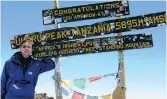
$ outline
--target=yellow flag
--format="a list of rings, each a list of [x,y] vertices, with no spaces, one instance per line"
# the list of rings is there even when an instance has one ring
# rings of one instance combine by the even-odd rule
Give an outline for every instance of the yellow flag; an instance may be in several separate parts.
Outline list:
[[[68,87],[71,85],[71,80],[62,80],[61,86],[62,85]]]
[[[112,94],[108,94],[110,95],[104,95],[103,94],[102,99],[112,99]]]

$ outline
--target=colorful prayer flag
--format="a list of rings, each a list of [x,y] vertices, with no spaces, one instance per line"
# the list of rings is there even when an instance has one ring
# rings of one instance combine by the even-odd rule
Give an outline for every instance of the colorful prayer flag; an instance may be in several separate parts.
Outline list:
[[[112,76],[115,76],[117,74],[115,73],[110,73],[112,74],[107,74],[102,77]]]
[[[84,97],[85,95],[81,93],[74,91],[72,98],[73,99],[84,99]]]
[[[59,92],[67,96],[69,95],[68,91],[64,88],[61,86],[58,90]]]
[[[97,77],[93,77],[89,78],[89,81],[92,82],[98,80],[102,78],[102,76],[95,76]]]
[[[112,95],[110,94],[108,95],[104,95],[103,94],[102,99],[112,99]]]
[[[84,89],[85,88],[86,78],[83,78],[79,79],[74,79],[74,85],[78,87],[79,88]]]
[[[93,96],[87,95],[87,99],[98,99],[98,96]]]
[[[62,80],[61,84],[64,86],[69,87],[71,84],[71,80]]]

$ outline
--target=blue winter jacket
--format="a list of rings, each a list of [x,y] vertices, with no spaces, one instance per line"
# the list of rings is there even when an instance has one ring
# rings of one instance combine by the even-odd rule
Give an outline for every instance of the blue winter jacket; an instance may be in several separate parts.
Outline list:
[[[7,97],[3,99],[34,99],[35,87],[36,86],[39,74],[40,74],[47,71],[51,70],[55,68],[55,64],[53,60],[52,62],[52,59],[35,60],[36,59],[31,58],[31,61],[29,65],[27,70],[26,71],[24,75],[22,67],[21,64],[20,60],[19,62],[19,57],[18,53],[16,53],[8,60],[7,60],[4,66],[1,77],[1,95]]]

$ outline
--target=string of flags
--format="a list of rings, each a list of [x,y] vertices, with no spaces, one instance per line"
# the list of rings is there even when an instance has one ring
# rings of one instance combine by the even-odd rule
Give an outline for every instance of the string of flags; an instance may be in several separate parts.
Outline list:
[[[85,86],[87,79],[85,78],[81,78],[77,79],[74,79],[73,82],[75,86],[81,89],[84,89],[85,87]],[[90,83],[94,82],[103,78],[105,78],[109,76],[115,76],[118,74],[116,73],[109,73],[111,74],[107,74],[102,76],[97,76],[91,77],[88,79]],[[63,80],[62,79],[61,84],[67,87],[70,87],[72,83],[72,80]],[[52,78],[55,80],[55,76],[53,74]]]
[[[71,86],[73,81],[74,86],[75,86],[80,89],[84,90],[85,88],[85,86],[88,79],[89,84],[90,83],[92,83],[103,78],[105,78],[111,76],[115,76],[117,79],[118,74],[117,72],[115,73],[111,73],[100,76],[97,76],[91,77],[87,79],[88,78],[81,78],[72,80],[74,81],[70,80],[61,80],[60,82],[61,86],[58,89],[59,92],[63,94],[62,95],[68,96],[71,99],[112,99],[112,94],[110,94],[99,96],[95,96],[87,95],[72,89]],[[59,72],[60,72],[61,65],[60,63],[56,65],[56,71]],[[54,75],[51,77],[55,80],[56,79],[56,75]]]
[[[112,99],[112,94],[110,94],[99,96],[93,96],[84,94],[80,92],[76,92],[78,91],[72,89],[71,87],[72,83],[72,80],[61,80],[60,84],[62,85],[58,88],[58,91],[64,95],[69,97],[70,95],[70,99],[101,99],[101,98],[103,99]],[[83,78],[75,79],[74,78],[73,83],[76,87],[80,89],[84,89],[86,84],[87,79],[90,83],[91,83],[95,81],[99,80],[103,78],[105,78],[109,76],[115,76],[118,74],[116,73],[109,73],[111,74],[107,74],[102,76],[98,76],[90,77],[89,79]],[[51,77],[55,80],[55,76]],[[102,97],[100,98],[98,97]]]
[[[71,99],[112,99],[112,94],[110,94],[99,96],[93,96],[84,94],[80,92],[78,92],[72,89],[73,88],[68,88],[62,85],[61,85],[59,89],[58,90],[59,92],[66,96],[67,96]]]

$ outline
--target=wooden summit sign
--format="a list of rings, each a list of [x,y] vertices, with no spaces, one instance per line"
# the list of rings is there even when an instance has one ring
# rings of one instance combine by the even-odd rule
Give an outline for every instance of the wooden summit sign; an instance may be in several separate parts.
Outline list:
[[[69,22],[77,21],[90,19],[94,19],[106,17],[114,17],[119,16],[128,15],[130,14],[128,1],[124,0],[126,1],[115,1],[102,3],[92,4],[77,6],[63,8],[55,9],[51,9],[43,10],[42,12],[43,20],[43,24],[46,25],[58,23],[62,23]]]
[[[166,12],[159,12],[157,13],[153,13],[141,16],[137,16],[133,17],[119,19],[113,20],[104,21],[99,23],[96,23],[91,25],[87,25],[75,27],[66,27],[58,29],[48,30],[40,32],[29,33],[15,36],[11,38],[11,48],[14,49],[19,48],[20,43],[25,37],[29,36],[33,38],[34,42],[34,46],[40,45],[42,42],[42,44],[49,43],[63,42],[65,41],[77,39],[91,37],[96,36],[109,34],[113,33],[117,33],[129,31],[143,29],[160,26],[165,25],[166,25]]]
[[[33,56],[36,58],[45,58],[59,56],[68,56],[84,54],[95,53],[106,52],[111,51],[126,50],[131,49],[135,49],[148,48],[153,47],[152,36],[153,35],[137,34],[135,35],[130,35],[120,36],[112,37],[102,38],[88,39],[84,41],[78,40],[80,41],[72,41],[61,43],[51,44],[47,44],[42,46],[38,46],[33,48]]]

